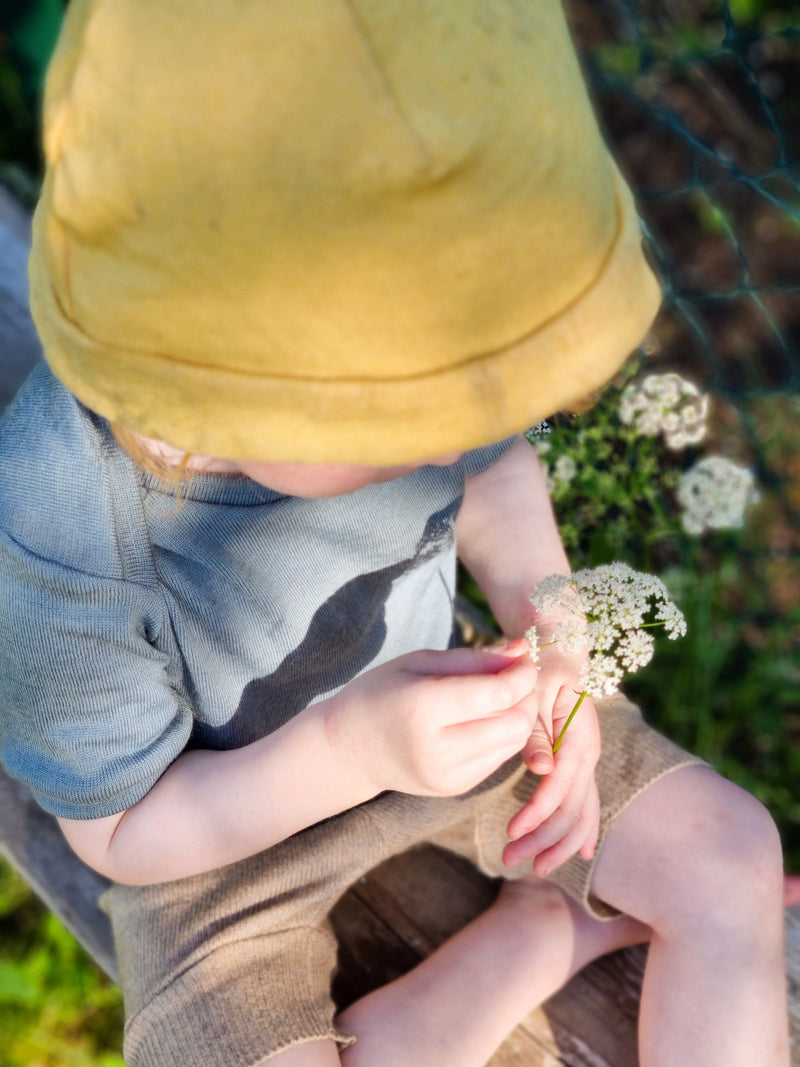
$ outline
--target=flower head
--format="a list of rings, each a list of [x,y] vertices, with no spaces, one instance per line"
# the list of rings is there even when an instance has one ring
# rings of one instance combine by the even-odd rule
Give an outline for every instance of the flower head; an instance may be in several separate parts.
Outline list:
[[[567,575],[551,575],[538,583],[530,600],[540,615],[550,615],[557,619],[550,639],[565,652],[584,651],[586,658],[579,680],[585,692],[594,697],[608,696],[616,691],[625,673],[632,673],[647,664],[653,656],[654,642],[647,628],[662,624],[671,640],[682,635],[686,629],[684,617],[671,600],[665,585],[658,577],[638,572],[620,561]]]
[[[583,691],[596,698],[614,695],[618,690],[625,671],[613,655],[597,652],[586,661],[579,675],[579,681],[583,688]]]
[[[711,456],[699,461],[682,476],[677,492],[677,497],[682,510],[681,522],[687,533],[699,535],[708,529],[738,528],[744,525],[744,514],[748,505],[758,498],[754,485],[754,478],[751,471],[723,457]]]
[[[619,417],[624,424],[634,426],[642,435],[651,436],[662,434],[668,448],[676,450],[701,441],[705,435],[709,403],[707,396],[701,394],[695,385],[674,372],[661,375],[651,375],[630,384],[624,389],[620,398]]]

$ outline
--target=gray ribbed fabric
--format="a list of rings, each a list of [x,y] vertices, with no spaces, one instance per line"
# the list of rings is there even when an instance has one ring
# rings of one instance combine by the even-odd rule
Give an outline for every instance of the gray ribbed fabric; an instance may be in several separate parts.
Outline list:
[[[453,526],[467,476],[489,466],[506,450],[508,442],[473,452],[451,467],[426,466],[405,477],[337,498],[306,500],[280,495],[242,477],[203,475],[192,480],[187,500],[178,508],[173,491],[138,469],[114,442],[105,423],[81,407],[43,364],[32,375],[0,423],[0,722],[3,761],[11,774],[27,782],[46,811],[70,818],[96,818],[123,810],[140,800],[186,746],[222,749],[244,745],[275,729],[304,707],[334,692],[363,670],[417,648],[446,648],[451,636],[455,570]]]

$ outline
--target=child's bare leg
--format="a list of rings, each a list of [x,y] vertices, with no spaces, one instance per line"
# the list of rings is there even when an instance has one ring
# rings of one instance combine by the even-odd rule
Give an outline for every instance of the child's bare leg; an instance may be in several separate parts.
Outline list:
[[[504,884],[496,903],[405,976],[357,1001],[340,1015],[336,1023],[359,1038],[356,1045],[338,1053],[333,1041],[316,1041],[293,1047],[255,1067],[433,1067],[482,1067],[516,1023],[592,959],[623,946],[648,939],[649,930],[628,917],[604,923],[596,922],[565,897],[559,889],[533,877]]]
[[[783,946],[782,869],[780,845],[773,822],[754,798],[704,767],[676,769],[645,791],[619,816],[608,835],[596,867],[592,888],[603,899],[653,928],[641,1006],[640,1056],[643,1067],[751,1067],[755,1062],[785,1067],[789,1064],[788,1031]]]
[[[258,1062],[254,1067],[340,1067],[340,1061],[336,1043],[332,1040],[315,1040],[293,1046],[284,1052]]]
[[[784,903],[785,907],[793,907],[800,903],[800,876],[786,874],[784,881]]]
[[[406,976],[355,1003],[339,1017],[342,1027],[358,1035],[359,1043],[340,1054],[342,1067],[482,1067],[513,1025],[590,960],[623,945],[651,938],[642,1002],[640,1054],[642,1067],[741,1067],[763,1062],[773,1067],[789,1067],[782,931],[782,877],[780,847],[772,820],[752,797],[703,767],[674,770],[635,799],[617,819],[605,842],[592,884],[597,895],[643,922],[624,917],[604,924],[591,919],[554,888],[535,880],[506,884],[497,902]],[[334,1067],[340,1060],[331,1042],[315,1042],[269,1060],[270,1067]]]
[[[341,1063],[351,1067],[482,1067],[516,1024],[590,960],[621,946],[648,939],[649,930],[625,917],[605,924],[591,919],[555,888],[532,877],[530,881],[505,884],[496,903],[407,975],[360,1000],[341,1014],[338,1023],[358,1036],[358,1043],[341,1053]]]

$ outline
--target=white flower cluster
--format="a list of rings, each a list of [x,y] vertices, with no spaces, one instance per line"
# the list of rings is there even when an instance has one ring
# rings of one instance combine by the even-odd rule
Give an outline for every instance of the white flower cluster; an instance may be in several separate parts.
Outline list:
[[[548,491],[552,493],[556,488],[568,486],[577,473],[577,465],[572,457],[568,455],[563,454],[557,458],[555,464],[551,467],[545,464],[545,472]]]
[[[672,640],[686,633],[684,616],[670,599],[665,585],[658,577],[637,572],[621,561],[565,575],[552,575],[539,582],[530,599],[538,613],[555,617],[557,621],[550,640],[567,652],[582,652],[587,656],[579,678],[584,691],[594,697],[608,696],[616,692],[625,673],[633,673],[651,660],[654,646],[653,639],[645,628],[662,624]],[[527,636],[532,645],[536,645],[536,630],[532,627]]]
[[[545,458],[551,452],[552,446],[550,439],[544,438],[532,442],[545,474],[547,488],[550,493],[559,488],[568,486],[577,473],[577,464],[571,456],[564,454],[558,457],[552,467]]]
[[[668,448],[676,450],[701,441],[705,435],[709,401],[707,396],[700,393],[696,386],[674,372],[660,375],[650,375],[625,387],[620,397],[619,418],[627,425],[633,425],[642,435],[651,436],[662,434]]]
[[[709,529],[737,528],[744,526],[744,514],[747,506],[758,499],[752,471],[720,456],[709,456],[699,461],[682,475],[677,491],[677,497],[682,510],[681,523],[688,534],[698,535]]]

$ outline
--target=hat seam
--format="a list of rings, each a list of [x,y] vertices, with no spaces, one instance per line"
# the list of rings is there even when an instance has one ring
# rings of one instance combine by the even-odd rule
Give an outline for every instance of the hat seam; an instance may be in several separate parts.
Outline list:
[[[149,348],[137,348],[134,344],[117,345],[94,336],[81,326],[68,312],[49,279],[46,279],[51,298],[61,313],[62,321],[92,346],[106,351],[142,356],[168,364],[247,378],[257,378],[262,381],[291,382],[314,384],[335,384],[358,386],[391,385],[405,382],[433,380],[443,373],[449,373],[456,369],[479,368],[488,361],[524,343],[549,327],[580,304],[602,279],[624,233],[624,217],[619,188],[615,191],[616,225],[613,237],[599,267],[590,280],[566,303],[546,319],[541,321],[532,329],[490,349],[473,354],[455,363],[450,362],[436,368],[417,373],[377,377],[320,377],[295,374],[262,374],[257,371],[224,364],[204,363]]]
[[[364,47],[386,96],[396,112],[402,126],[406,131],[424,166],[427,171],[434,171],[434,157],[421,132],[413,122],[403,107],[369,33],[364,19],[352,0],[341,0],[342,6],[346,9],[354,28]]]

